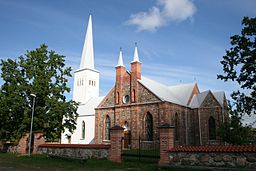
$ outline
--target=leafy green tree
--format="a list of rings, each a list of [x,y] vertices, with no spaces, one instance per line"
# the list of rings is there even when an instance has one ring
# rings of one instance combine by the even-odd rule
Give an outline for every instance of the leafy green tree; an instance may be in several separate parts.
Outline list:
[[[232,47],[226,51],[226,54],[221,62],[223,66],[224,75],[218,75],[217,78],[226,81],[231,80],[237,82],[241,89],[233,92],[231,96],[232,97],[237,108],[236,109],[238,113],[242,115],[246,113],[247,114],[256,114],[256,18],[252,18],[244,17],[242,21],[243,28],[240,35],[235,35],[231,37],[231,43]]]
[[[75,128],[77,115],[77,104],[73,101],[67,101],[65,94],[70,92],[70,89],[67,85],[68,77],[71,77],[71,67],[65,67],[65,56],[59,55],[53,51],[49,51],[44,44],[35,50],[27,51],[25,55],[19,57],[17,61],[12,59],[2,60],[0,64],[2,71],[1,75],[4,81],[4,83],[1,88],[1,94],[2,94],[0,102],[1,111],[0,113],[2,122],[6,126],[0,129],[0,138],[9,140],[18,139],[25,131],[29,131],[30,128],[32,101],[31,93],[36,94],[33,130],[42,130],[47,138],[47,139],[52,140],[60,137],[61,132],[66,128],[72,132]],[[7,128],[14,127],[13,130]]]
[[[1,93],[0,100],[0,116],[1,120],[0,125],[0,135],[1,139],[10,140],[14,140],[23,133],[24,129],[24,125],[23,125],[26,114],[26,110],[28,107],[26,101],[23,87],[24,81],[24,80],[21,75],[21,73],[19,69],[19,64],[14,60],[8,59],[5,61],[1,61],[2,70],[2,74],[1,75],[4,81],[4,84],[2,85],[0,95]]]
[[[232,47],[228,50],[226,50],[226,54],[221,62],[223,67],[224,75],[218,75],[217,78],[226,81],[230,80],[236,82],[240,87],[240,89],[235,91],[231,94],[233,101],[233,107],[229,106],[229,111],[231,117],[229,121],[223,124],[220,128],[220,135],[223,140],[231,144],[235,144],[239,145],[246,144],[250,144],[250,138],[252,134],[252,130],[250,126],[244,126],[242,123],[242,116],[246,114],[251,115],[256,113],[256,48],[256,18],[252,18],[244,17],[242,21],[243,28],[240,35],[235,35],[231,37],[231,43]]]
[[[241,121],[242,120],[241,116],[238,112],[236,108],[232,108],[229,102],[229,108],[230,120],[229,120],[220,126],[219,130],[219,134],[225,142],[226,142],[233,145],[243,145],[250,144],[251,127],[246,125],[243,125]]]

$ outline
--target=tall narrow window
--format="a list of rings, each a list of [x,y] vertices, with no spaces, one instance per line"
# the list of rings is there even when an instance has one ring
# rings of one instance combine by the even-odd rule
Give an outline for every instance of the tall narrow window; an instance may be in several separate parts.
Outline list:
[[[175,113],[175,139],[176,141],[179,140],[179,126],[178,119],[178,115],[179,114]]]
[[[116,92],[116,104],[119,104],[119,92]]]
[[[208,122],[209,130],[209,139],[211,140],[215,140],[216,138],[216,129],[215,120],[211,115]]]
[[[110,118],[107,114],[105,121],[105,140],[110,140],[110,129],[111,121],[110,123]]]
[[[147,141],[152,141],[153,139],[153,120],[152,116],[148,111],[146,116],[145,123],[145,132],[146,130],[145,134],[146,132],[146,137]]]
[[[135,89],[133,89],[132,94],[132,102],[135,102]]]
[[[89,85],[91,85],[91,80],[89,80]]]
[[[85,139],[85,122],[83,120],[82,125],[82,136],[81,134],[82,139]]]

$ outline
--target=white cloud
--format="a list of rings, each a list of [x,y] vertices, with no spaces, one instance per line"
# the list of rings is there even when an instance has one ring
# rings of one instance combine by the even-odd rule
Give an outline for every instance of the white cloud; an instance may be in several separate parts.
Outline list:
[[[132,14],[129,19],[128,24],[133,25],[137,25],[139,31],[145,30],[154,31],[159,27],[162,27],[160,26],[164,25],[164,21],[160,13],[159,8],[155,7],[153,7],[147,12],[141,12],[136,14]]]
[[[196,10],[196,8],[194,4],[189,0],[158,0],[158,4],[163,6],[163,14],[172,20],[181,21],[183,21],[191,17],[192,17]]]
[[[151,31],[155,31],[156,29],[165,25],[169,22],[172,21],[180,22],[189,19],[193,18],[192,17],[196,11],[196,7],[195,6],[191,0],[157,0],[157,6],[154,6],[147,11],[149,12],[140,12],[136,14],[132,14],[127,22],[127,24],[131,25],[135,25],[138,27],[138,31],[142,31],[144,30]]]

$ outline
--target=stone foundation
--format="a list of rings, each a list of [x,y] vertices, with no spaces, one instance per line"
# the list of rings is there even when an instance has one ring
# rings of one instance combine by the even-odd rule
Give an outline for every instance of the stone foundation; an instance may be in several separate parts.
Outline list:
[[[217,150],[215,151],[207,150],[207,146],[205,149],[197,150],[196,151],[196,147],[192,147],[195,149],[193,150],[188,150],[188,147],[180,147],[178,151],[172,150],[169,153],[170,166],[198,166],[213,167],[244,168],[256,169],[256,147],[250,147],[246,148],[246,146],[235,146],[237,147],[232,146],[220,147],[222,146],[217,146],[214,148],[218,149],[218,148],[223,150],[219,151]],[[240,148],[241,150],[238,149]]]
[[[42,144],[44,145],[40,145],[37,150],[37,154],[47,154],[54,155],[67,158],[86,159],[101,159],[109,157],[110,145],[102,145],[90,144],[86,145],[76,144]]]

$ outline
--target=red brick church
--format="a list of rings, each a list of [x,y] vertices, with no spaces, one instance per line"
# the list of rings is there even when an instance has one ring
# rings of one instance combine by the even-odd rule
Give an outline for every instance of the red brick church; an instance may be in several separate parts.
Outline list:
[[[167,86],[145,77],[141,73],[141,66],[136,45],[133,60],[131,63],[131,71],[128,71],[123,64],[122,52],[120,49],[119,59],[116,68],[116,80],[115,84],[95,110],[96,110],[95,119],[95,144],[109,143],[110,138],[109,129],[115,125],[119,125],[123,127],[126,134],[131,140],[134,139],[142,138],[147,141],[153,141],[159,138],[158,126],[167,123],[175,127],[175,134],[174,136],[176,145],[215,145],[223,143],[217,133],[217,130],[221,123],[228,119],[227,104],[224,92],[213,92],[209,90],[208,91],[200,92],[196,83],[186,84],[181,84],[173,86]]]

